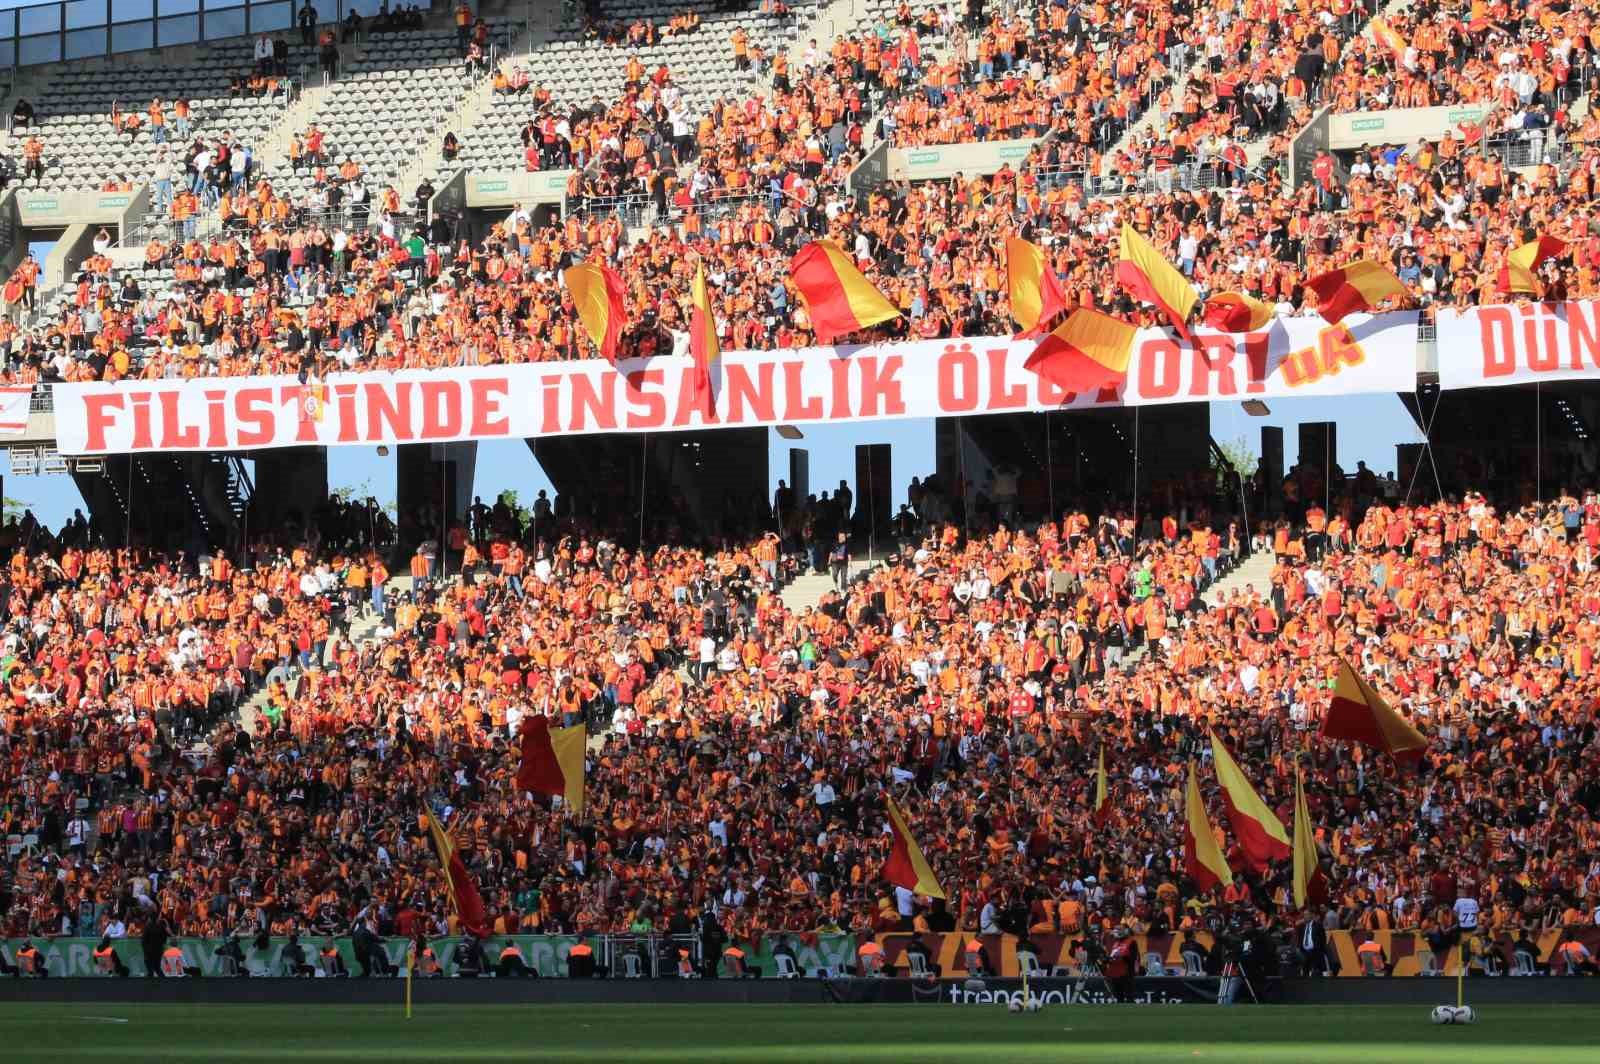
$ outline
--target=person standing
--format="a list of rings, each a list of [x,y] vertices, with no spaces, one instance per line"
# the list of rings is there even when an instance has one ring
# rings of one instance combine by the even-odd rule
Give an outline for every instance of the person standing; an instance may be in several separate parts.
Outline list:
[[[847,588],[849,574],[850,552],[847,533],[842,531],[837,534],[836,541],[828,556],[829,569],[832,577],[835,590],[843,595]]]
[[[168,940],[168,935],[165,919],[158,912],[150,917],[141,937],[141,946],[147,978],[161,978],[161,962]]]
[[[1300,961],[1300,975],[1305,976],[1327,974],[1329,970],[1327,948],[1327,931],[1321,920],[1317,919],[1314,913],[1307,911],[1302,922],[1296,927],[1296,940]]]

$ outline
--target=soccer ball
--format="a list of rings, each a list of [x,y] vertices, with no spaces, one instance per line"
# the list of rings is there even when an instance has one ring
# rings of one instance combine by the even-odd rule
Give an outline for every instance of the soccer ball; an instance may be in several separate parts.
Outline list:
[[[1475,1013],[1471,1006],[1456,1006],[1442,1005],[1436,1007],[1432,1013],[1432,1022],[1440,1025],[1459,1024],[1464,1025],[1474,1023],[1476,1018]]]
[[[1008,1000],[1008,1012],[1020,1014],[1023,1010],[1023,1005],[1019,999],[1013,997]]]
[[[1036,1012],[1041,1011],[1044,1003],[1040,996],[1030,994],[1025,1007],[1027,1012]]]

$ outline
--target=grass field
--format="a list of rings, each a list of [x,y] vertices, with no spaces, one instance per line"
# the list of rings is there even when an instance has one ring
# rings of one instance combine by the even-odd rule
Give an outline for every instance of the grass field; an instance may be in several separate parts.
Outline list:
[[[1187,1062],[1396,1062],[1595,1064],[1600,1007],[1487,1008],[1470,1027],[1434,1027],[1420,1007],[1283,1007],[1222,1009],[1214,1006],[1054,1006],[1036,1015],[1011,1015],[996,1007],[904,1006],[431,1006],[406,1021],[398,1008],[343,1007],[0,1004],[0,1060],[17,1062],[340,1061],[429,1062],[479,1061],[666,1062],[897,1061],[933,1064],[982,1061]]]

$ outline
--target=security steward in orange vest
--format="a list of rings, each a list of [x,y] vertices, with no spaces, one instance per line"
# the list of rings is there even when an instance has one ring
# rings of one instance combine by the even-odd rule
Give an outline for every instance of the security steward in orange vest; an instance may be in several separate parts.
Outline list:
[[[585,942],[581,941],[570,948],[567,959],[568,977],[572,979],[586,979],[595,977],[596,969],[592,948]]]
[[[328,937],[319,952],[319,959],[322,971],[326,977],[336,977],[345,978],[349,977],[349,971],[333,940]]]
[[[93,954],[95,958],[96,970],[105,974],[123,978],[130,977],[130,971],[112,946],[112,942],[110,936],[104,936],[94,949]]]
[[[536,978],[538,973],[528,966],[515,942],[508,940],[500,953],[496,968],[497,976],[501,978]]]
[[[439,978],[443,976],[442,968],[433,949],[428,946],[423,946],[417,955],[413,971],[414,978]]]
[[[9,974],[18,977],[46,978],[48,974],[43,956],[31,941],[26,941],[15,952],[15,963],[7,969]]]

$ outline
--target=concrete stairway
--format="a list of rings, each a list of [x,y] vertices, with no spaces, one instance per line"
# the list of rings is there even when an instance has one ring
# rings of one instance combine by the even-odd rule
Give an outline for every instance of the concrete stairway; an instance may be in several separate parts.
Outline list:
[[[1163,112],[1158,104],[1153,104],[1144,111],[1104,153],[1106,159],[1111,160],[1126,147],[1136,142],[1146,131],[1157,127],[1159,123],[1163,123],[1172,112]],[[1175,76],[1171,90],[1174,109],[1181,106],[1192,72],[1200,61],[1191,55],[1189,64],[1184,70]]]
[[[269,702],[269,687],[263,684],[238,710],[238,724],[248,733],[255,736],[260,725],[262,716]],[[363,613],[350,622],[342,634],[358,647],[374,641],[374,634],[384,621],[381,615]],[[409,575],[392,576],[387,585],[386,594],[392,599],[410,592],[413,586],[413,578]],[[294,669],[288,685],[292,695],[299,682],[300,674],[298,669]]]
[[[794,580],[780,593],[786,607],[796,613],[817,605],[825,594],[833,590],[833,580],[830,574],[813,574],[808,572]],[[879,564],[878,559],[853,559],[850,565],[851,579],[870,570]]]
[[[1270,551],[1263,550],[1253,554],[1231,572],[1206,590],[1202,598],[1208,607],[1215,607],[1230,593],[1243,589],[1248,583],[1257,593],[1265,593],[1270,585],[1270,575],[1275,563],[1274,557]]]

